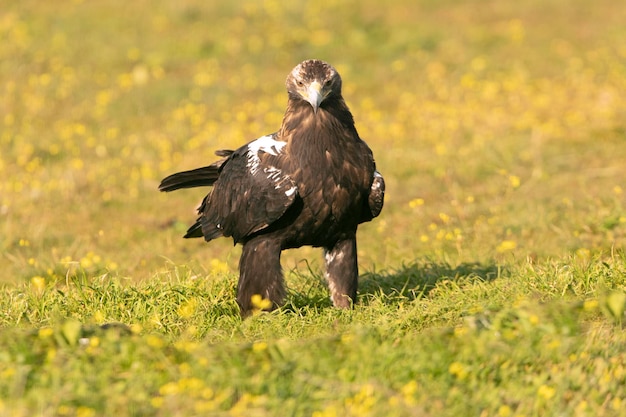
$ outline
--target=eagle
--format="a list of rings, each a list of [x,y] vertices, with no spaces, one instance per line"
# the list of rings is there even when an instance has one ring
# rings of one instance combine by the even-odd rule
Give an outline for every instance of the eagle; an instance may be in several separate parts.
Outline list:
[[[301,62],[288,75],[286,81],[288,104],[279,130],[252,141],[235,150],[220,150],[215,153],[220,159],[205,167],[173,174],[162,180],[158,190],[167,192],[183,188],[213,186],[198,208],[199,219],[186,231],[185,238],[203,237],[207,242],[219,237],[231,237],[235,244],[242,244],[236,301],[244,318],[257,309],[272,310],[282,305],[286,293],[280,259],[283,250],[305,246],[320,247],[324,249],[325,273],[333,306],[350,309],[356,301],[358,281],[357,246],[356,237],[358,225],[379,216],[383,206],[385,185],[382,175],[377,171],[372,151],[359,136],[351,113],[342,96],[342,80],[336,69],[324,61],[313,59]],[[257,300],[270,300],[262,304]]]

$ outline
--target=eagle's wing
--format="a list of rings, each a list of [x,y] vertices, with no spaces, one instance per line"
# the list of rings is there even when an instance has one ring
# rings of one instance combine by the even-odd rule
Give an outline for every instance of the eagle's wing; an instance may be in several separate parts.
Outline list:
[[[385,184],[383,177],[378,171],[374,171],[373,178],[367,201],[366,200],[367,206],[365,209],[360,222],[367,222],[378,216],[382,210],[384,202]]]
[[[204,200],[199,210],[200,216],[197,223],[188,231],[187,237],[196,236],[199,228],[207,241],[220,236],[232,236],[235,243],[250,235],[266,228],[280,218],[295,200],[297,188],[291,177],[282,170],[285,155],[284,151],[286,143],[275,139],[275,134],[259,138],[232,153],[221,167],[219,175],[212,191]]]
[[[383,207],[384,202],[385,184],[384,180],[381,174],[377,171],[374,171],[374,178],[370,189],[370,193],[368,198],[368,202],[372,217],[377,217],[380,213]]]

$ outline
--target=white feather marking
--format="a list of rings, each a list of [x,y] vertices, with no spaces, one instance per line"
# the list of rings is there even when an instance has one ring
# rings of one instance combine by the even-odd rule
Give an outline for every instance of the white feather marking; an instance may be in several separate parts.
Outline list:
[[[251,174],[254,175],[259,171],[261,162],[259,153],[262,152],[275,156],[281,153],[287,143],[275,140],[273,135],[267,135],[255,140],[248,145],[247,158],[247,166]],[[263,172],[269,180],[273,183],[276,190],[283,188],[286,184],[291,186],[285,192],[286,197],[291,197],[297,191],[297,187],[291,182],[287,176],[284,176],[281,170],[273,166],[263,168]]]
[[[263,172],[267,174],[267,178],[274,183],[274,188],[278,190],[279,189],[283,186],[284,180],[285,179],[282,175],[282,171],[274,166],[270,166],[270,167],[265,168],[264,167]]]
[[[341,251],[338,252],[334,251],[325,251],[324,255],[325,259],[327,265],[335,261],[336,260],[340,261],[344,258],[344,253]]]
[[[248,144],[247,161],[247,165],[250,171],[254,175],[259,170],[260,160],[259,152],[267,153],[275,156],[282,152],[282,150],[286,144],[286,142],[278,141],[271,135],[266,135],[255,140]]]
[[[376,190],[380,188],[381,187],[381,183],[378,179],[382,179],[382,175],[377,171],[375,171],[374,174],[374,180],[371,187],[373,189],[371,190]]]
[[[337,291],[336,286],[334,281],[330,279],[330,275],[327,271],[326,273],[325,271],[324,276],[327,282],[329,289],[331,301],[335,304],[335,299]]]
[[[288,143],[281,141],[275,140],[273,135],[266,135],[255,140],[248,144],[248,148],[255,153],[258,153],[258,151],[262,151],[269,154],[276,155],[281,152],[283,147]]]
[[[268,179],[274,182],[276,182],[275,187],[276,189],[280,188],[281,184],[279,181],[281,177],[282,173],[282,171],[275,167],[271,166],[263,169],[264,173],[266,173]]]
[[[324,275],[325,279],[326,279],[330,294],[330,298],[333,305],[338,305],[341,301],[344,296],[338,292],[336,283],[331,277],[329,272],[325,270]]]
[[[334,259],[334,255],[331,251],[325,250],[324,252],[324,256],[326,263],[327,264],[331,263]]]
[[[273,166],[269,166],[271,167],[264,168],[263,171],[267,176],[270,181],[274,183],[274,187],[277,191],[287,185],[291,186],[284,192],[287,197],[291,197],[297,190],[296,186],[292,185],[292,183],[287,176],[283,176],[283,174],[281,170]]]

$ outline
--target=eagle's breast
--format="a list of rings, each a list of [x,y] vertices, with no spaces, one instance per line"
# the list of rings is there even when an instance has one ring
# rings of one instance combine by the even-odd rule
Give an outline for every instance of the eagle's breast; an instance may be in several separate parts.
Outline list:
[[[344,124],[333,114],[322,108],[315,114],[311,111],[299,118],[304,122],[290,132],[288,149],[294,170],[291,176],[297,185],[298,191],[304,202],[305,211],[313,217],[310,222],[318,228],[327,228],[330,232],[340,225],[346,229],[356,228],[363,203],[369,191],[373,167],[370,162],[369,151],[364,143],[350,129],[346,130]]]

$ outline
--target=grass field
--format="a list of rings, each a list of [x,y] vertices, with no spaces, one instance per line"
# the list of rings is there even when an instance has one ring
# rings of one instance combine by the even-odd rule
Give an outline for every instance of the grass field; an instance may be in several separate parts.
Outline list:
[[[626,416],[626,193],[626,9],[609,0],[483,1],[375,0],[280,1],[22,1],[0,0],[0,416],[504,416]],[[353,311],[333,310],[323,281],[319,250],[305,248],[283,254],[289,292],[285,308],[241,321],[234,298],[240,249],[228,241],[182,240],[205,190],[187,190],[167,195],[156,191],[161,177],[214,161],[214,150],[235,147],[278,128],[287,99],[283,80],[295,64],[313,56],[330,62],[342,73],[346,101],[388,184],[382,216],[359,228],[360,301]]]

